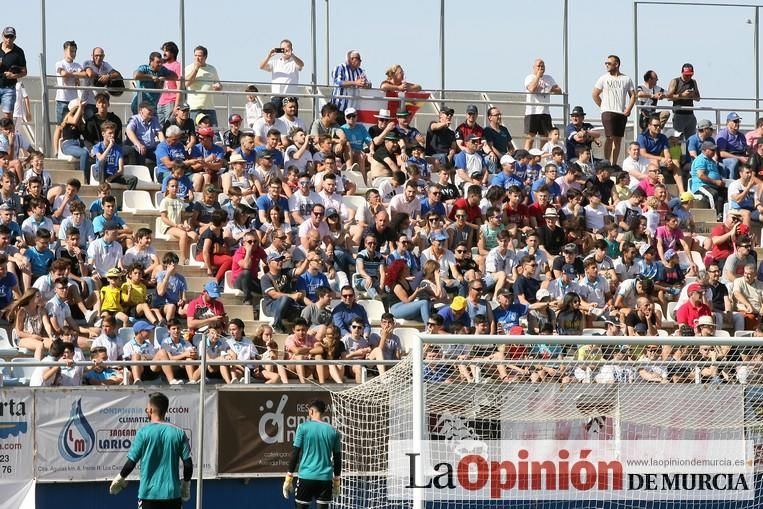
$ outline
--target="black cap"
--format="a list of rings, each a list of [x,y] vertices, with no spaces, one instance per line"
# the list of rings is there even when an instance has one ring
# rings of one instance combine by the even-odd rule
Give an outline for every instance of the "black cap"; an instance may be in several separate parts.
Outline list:
[[[572,109],[571,113],[571,117],[573,115],[577,115],[584,116],[586,115],[582,107],[583,106],[576,106]]]

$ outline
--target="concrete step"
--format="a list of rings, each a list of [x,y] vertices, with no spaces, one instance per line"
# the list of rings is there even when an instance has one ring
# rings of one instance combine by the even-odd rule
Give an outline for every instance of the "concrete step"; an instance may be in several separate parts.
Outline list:
[[[226,313],[230,319],[237,318],[244,320],[253,320],[254,317],[253,312],[253,307],[248,305],[235,304],[227,305],[224,304]]]
[[[43,166],[46,170],[50,172],[60,170],[79,170],[79,161],[69,161],[61,160],[54,158],[46,158],[44,161]]]

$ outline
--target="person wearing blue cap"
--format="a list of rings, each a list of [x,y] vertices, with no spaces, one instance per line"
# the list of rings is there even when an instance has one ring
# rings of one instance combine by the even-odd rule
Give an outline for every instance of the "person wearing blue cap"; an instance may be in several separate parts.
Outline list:
[[[134,338],[125,345],[123,351],[125,360],[131,360],[140,361],[153,360],[158,350],[150,339],[151,332],[155,326],[144,320],[139,320],[133,324]],[[140,384],[144,380],[153,380],[159,377],[161,373],[161,367],[157,365],[131,365],[130,370],[132,376],[133,384]]]
[[[220,295],[219,286],[214,280],[210,280],[204,285],[202,293],[197,297],[189,302],[187,310],[187,320],[189,329],[194,333],[197,331],[205,331],[210,326],[214,326],[223,325],[226,319],[226,315],[223,304],[217,300]]]
[[[738,171],[739,164],[747,164],[749,160],[747,153],[748,148],[745,136],[739,129],[742,118],[735,112],[730,112],[726,118],[726,127],[719,130],[716,140],[718,155],[725,170],[725,177],[735,180],[739,178]]]

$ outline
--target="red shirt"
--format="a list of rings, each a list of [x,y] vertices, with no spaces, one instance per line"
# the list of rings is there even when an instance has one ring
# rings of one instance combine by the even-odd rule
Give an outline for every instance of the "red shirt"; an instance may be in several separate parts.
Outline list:
[[[503,210],[506,217],[508,223],[512,223],[516,224],[520,227],[528,225],[529,221],[530,212],[527,206],[521,203],[519,203],[516,209],[512,209],[507,202]]]
[[[250,271],[251,279],[255,280],[258,279],[259,264],[260,260],[265,261],[267,256],[264,250],[260,245],[253,252],[248,269]],[[233,284],[244,269],[240,267],[239,262],[244,259],[246,251],[245,246],[240,246],[235,252],[233,256],[233,263],[231,269],[231,274],[230,283]]]
[[[538,226],[542,226],[546,224],[543,220],[545,212],[548,208],[555,208],[550,203],[545,206],[541,208],[541,207],[536,201],[527,207],[528,212],[528,216],[536,218]]]
[[[467,222],[476,223],[481,219],[482,215],[480,207],[477,205],[473,206],[469,205],[467,199],[462,197],[454,201],[453,206],[448,216],[450,220],[455,221],[455,214],[457,210],[465,210],[467,214]]]
[[[213,316],[222,316],[224,313],[224,305],[219,301],[214,299],[209,302],[205,302],[204,298],[205,294],[203,293],[189,302],[187,310],[187,316],[199,319],[209,318]],[[195,329],[191,330],[195,333]]]
[[[689,300],[676,310],[676,321],[680,324],[685,324],[694,327],[700,316],[712,316],[710,308],[704,303],[700,302],[698,306],[695,308]]]
[[[456,138],[459,140],[465,141],[469,136],[473,134],[482,138],[483,136],[483,128],[479,125],[475,123],[474,127],[469,127],[466,122],[462,122],[456,129]]]
[[[716,260],[728,258],[734,251],[734,247],[730,238],[728,240],[720,244],[714,244],[712,247],[712,257]],[[721,224],[712,229],[711,236],[721,236],[731,231],[725,224]],[[749,228],[743,224],[738,225],[739,230],[738,235],[749,235]]]

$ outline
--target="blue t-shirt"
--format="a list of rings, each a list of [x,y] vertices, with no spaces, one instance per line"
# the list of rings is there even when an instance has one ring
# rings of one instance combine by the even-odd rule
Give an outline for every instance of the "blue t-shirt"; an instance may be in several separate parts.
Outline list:
[[[105,177],[110,177],[117,173],[119,169],[119,161],[123,156],[123,151],[121,145],[114,144],[105,160],[99,164],[101,164],[102,171]],[[100,142],[93,147],[92,151],[94,155],[102,154],[106,148],[105,142]]]
[[[225,157],[225,150],[221,147],[213,143],[212,148],[206,149],[200,142],[192,147],[190,154],[190,159],[202,158],[206,158],[213,154],[218,160],[223,160]]]
[[[183,294],[187,289],[187,284],[183,275],[177,273],[172,275],[167,285],[167,287],[163,296],[156,295],[157,299],[163,303],[170,303],[177,304]],[[163,270],[157,274],[157,287],[165,279],[167,271]]]
[[[718,165],[714,160],[708,158],[701,152],[696,159],[692,162],[690,174],[691,176],[691,192],[696,193],[704,186],[708,186],[715,187],[710,184],[704,182],[698,178],[698,174],[699,170],[703,170],[709,179],[717,180],[722,178]]]
[[[246,171],[247,175],[256,165],[257,152],[253,149],[249,154],[245,154],[242,148],[240,147],[233,152],[242,156],[246,162]]]
[[[372,141],[367,129],[363,124],[356,123],[356,125],[352,128],[347,124],[342,125],[341,128],[344,132],[353,150],[359,151],[363,149],[365,145],[370,145]]]
[[[297,291],[302,291],[308,299],[314,302],[318,299],[316,292],[317,288],[322,287],[330,288],[329,282],[325,274],[321,272],[316,275],[311,274],[309,271],[307,271],[298,277],[296,285]]]
[[[177,179],[178,185],[177,197],[182,200],[186,198],[188,191],[192,189],[193,185],[191,180],[188,176],[184,175]],[[167,184],[170,179],[173,178],[171,174],[167,174],[163,179],[162,184],[161,191],[166,194]]]
[[[31,246],[24,252],[24,256],[29,259],[32,273],[35,276],[40,276],[48,273],[54,257],[54,253],[48,249],[47,249],[42,252],[37,251],[36,246]]]
[[[104,215],[102,214],[98,216],[93,219],[93,229],[96,235],[98,235],[102,233],[105,226],[108,221],[115,222],[120,230],[125,226],[125,221],[115,213],[114,213],[111,219],[106,219]]]
[[[458,323],[468,328],[471,324],[471,320],[469,315],[465,310],[459,318],[455,317],[455,313],[450,306],[446,306],[438,311],[438,315],[442,317],[444,321],[443,324],[443,328],[447,330],[453,322]]]
[[[273,164],[279,168],[284,168],[284,160],[283,153],[279,150],[268,150],[263,146],[259,146],[255,148],[256,157],[259,157],[259,154],[266,152],[270,154],[272,158]]]
[[[18,282],[17,278],[15,274],[11,272],[6,272],[6,275],[0,279],[0,308],[3,308],[10,304],[13,300],[13,294],[12,289],[17,286]]]
[[[510,175],[507,175],[502,171],[492,177],[490,184],[492,186],[498,186],[507,189],[512,186],[517,186],[521,191],[524,187],[524,182],[520,179],[514,174]]]
[[[260,210],[269,211],[274,205],[278,205],[282,211],[289,211],[288,200],[280,195],[275,202],[268,194],[265,194],[256,199],[256,203],[257,209]]]
[[[155,82],[152,80],[134,80],[135,85],[140,91],[136,93],[131,102],[131,110],[133,114],[137,114],[139,102],[146,102],[150,104],[155,108],[160,95],[164,86],[164,82]],[[155,77],[168,77],[171,72],[168,68],[161,66],[155,71],[147,64],[142,64],[136,70],[137,73],[146,74]],[[147,90],[159,90],[155,92]]]
[[[444,204],[441,202],[437,202],[432,206],[429,201],[428,197],[421,201],[421,217],[425,217],[430,211],[433,211],[442,217],[446,217],[446,210]]]
[[[501,325],[504,333],[508,333],[512,326],[518,326],[520,317],[527,315],[529,308],[528,306],[520,303],[511,304],[505,309],[499,306],[492,310],[496,323]]]
[[[185,160],[188,156],[182,143],[177,143],[173,145],[169,146],[165,140],[158,145],[155,152],[156,160],[156,174],[158,178],[164,178],[164,176],[171,173],[169,168],[162,161],[163,158],[168,157],[171,162],[177,159]]]
[[[690,136],[687,142],[687,154],[693,150],[697,155],[701,154],[701,145],[704,141],[700,141],[699,136],[696,134]],[[704,139],[709,142],[715,143],[715,140],[711,137]]]
[[[548,189],[551,201],[553,201],[561,196],[561,189],[559,185],[555,182],[548,184],[545,177],[543,177],[533,182],[532,187],[532,191],[533,193],[537,192],[540,188],[546,185]]]

